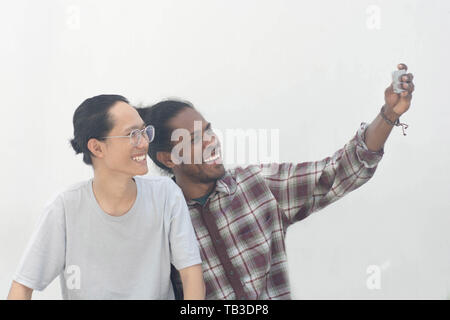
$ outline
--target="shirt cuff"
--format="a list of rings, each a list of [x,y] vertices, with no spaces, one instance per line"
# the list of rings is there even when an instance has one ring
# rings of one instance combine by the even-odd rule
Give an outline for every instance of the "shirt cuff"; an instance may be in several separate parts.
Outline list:
[[[32,281],[18,274],[16,274],[13,276],[13,280],[33,290],[38,291],[42,291],[47,287],[43,284],[38,284],[34,281]]]
[[[362,122],[357,132],[356,137],[356,154],[359,161],[364,164],[364,166],[368,168],[372,168],[376,167],[382,158],[384,154],[384,147],[377,151],[370,151],[365,143],[365,134],[367,129],[369,125],[364,122]]]
[[[172,263],[174,266],[178,271],[185,268],[196,265],[200,264],[200,265],[202,264],[202,260],[199,255],[199,257],[198,258],[194,258],[189,260],[181,261],[177,261]]]

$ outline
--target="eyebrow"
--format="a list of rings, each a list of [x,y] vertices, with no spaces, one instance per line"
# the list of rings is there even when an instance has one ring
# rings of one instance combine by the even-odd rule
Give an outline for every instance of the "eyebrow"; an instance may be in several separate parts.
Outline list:
[[[137,126],[135,125],[127,128],[122,132],[126,132],[136,129],[143,129],[145,127],[145,123],[144,122],[141,126]]]
[[[206,131],[211,128],[211,124],[209,121],[208,123],[203,131]],[[192,136],[198,132],[199,131],[195,131],[191,133],[191,137]]]

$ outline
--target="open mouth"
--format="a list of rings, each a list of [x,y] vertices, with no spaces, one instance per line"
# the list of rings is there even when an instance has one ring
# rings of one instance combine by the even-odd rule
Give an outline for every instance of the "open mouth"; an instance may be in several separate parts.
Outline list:
[[[217,163],[215,162],[220,159],[221,159],[221,153],[220,149],[216,149],[218,150],[215,150],[214,154],[209,157],[204,159],[204,163],[209,164]]]
[[[141,154],[143,155],[139,155],[132,157],[132,160],[138,162],[138,163],[142,162],[146,160],[146,154]]]

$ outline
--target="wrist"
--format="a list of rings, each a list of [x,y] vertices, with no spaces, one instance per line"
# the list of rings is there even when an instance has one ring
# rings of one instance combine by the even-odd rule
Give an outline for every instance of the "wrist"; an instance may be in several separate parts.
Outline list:
[[[381,111],[387,119],[394,123],[399,119],[401,115],[392,110],[394,109],[385,104],[382,109]]]

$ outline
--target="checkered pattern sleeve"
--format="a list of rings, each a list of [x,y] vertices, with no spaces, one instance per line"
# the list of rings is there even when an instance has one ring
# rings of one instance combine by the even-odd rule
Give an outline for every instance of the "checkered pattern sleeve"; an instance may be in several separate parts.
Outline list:
[[[370,151],[365,144],[365,133],[368,126],[366,122],[362,122],[353,138],[334,154],[319,161],[297,163],[265,164],[261,165],[262,173],[267,184],[277,201],[284,214],[285,227],[306,217],[312,213],[325,207],[366,183],[374,174],[378,164],[384,153],[384,149],[377,151]]]

